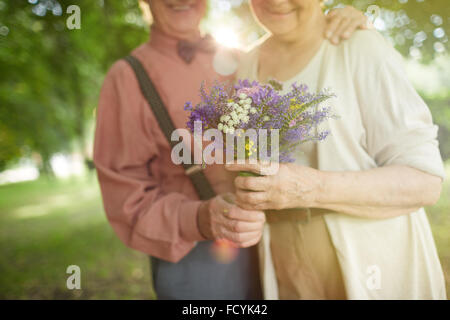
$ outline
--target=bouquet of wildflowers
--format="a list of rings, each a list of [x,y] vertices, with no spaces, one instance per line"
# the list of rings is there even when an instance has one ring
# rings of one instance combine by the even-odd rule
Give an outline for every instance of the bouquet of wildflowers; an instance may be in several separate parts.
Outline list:
[[[231,87],[216,83],[208,94],[203,85],[200,90],[201,102],[194,106],[189,101],[185,105],[185,110],[191,111],[187,125],[190,131],[194,132],[195,123],[200,121],[202,130],[215,129],[220,131],[223,136],[234,139],[244,136],[245,141],[244,157],[249,158],[257,154],[260,148],[264,148],[266,152],[276,150],[279,162],[294,162],[293,153],[297,145],[307,141],[319,141],[325,139],[329,132],[325,130],[318,130],[319,124],[333,116],[329,107],[321,106],[322,103],[334,96],[326,90],[316,93],[308,92],[307,86],[294,83],[286,93],[282,93],[282,85],[273,79],[266,84],[257,83],[257,81],[239,80],[237,84]],[[278,135],[278,140],[271,139],[263,147],[258,137],[262,128],[272,132],[276,131]],[[231,152],[233,160],[239,158],[236,145],[230,150],[224,142],[221,146],[228,157]],[[256,135],[245,137],[248,130],[256,130]],[[273,159],[271,152],[267,155]]]
[[[194,106],[189,101],[185,105],[185,109],[191,112],[186,126],[194,135],[199,126],[203,130],[215,129],[219,134],[220,141],[213,141],[221,154],[226,153],[227,159],[250,159],[259,154],[259,160],[275,159],[281,162],[293,162],[295,147],[307,141],[319,141],[325,139],[329,132],[325,130],[318,130],[319,124],[333,116],[330,112],[330,108],[320,105],[335,95],[325,91],[310,94],[306,85],[293,84],[287,93],[282,93],[282,85],[274,79],[265,85],[255,81],[241,80],[234,86],[230,87],[220,84],[214,85],[208,94],[203,85],[200,90],[201,102]],[[218,261],[226,263],[232,260],[237,254],[237,250],[233,244],[226,240],[215,240],[211,251]],[[271,131],[271,140],[260,139],[266,131]],[[244,139],[240,148],[234,144],[234,139]],[[240,175],[246,176],[255,174],[248,172],[241,172]],[[231,138],[233,142],[230,149],[228,142]],[[248,135],[249,131],[253,131],[254,135]],[[227,143],[222,143],[225,136]],[[277,139],[272,136],[275,131]]]

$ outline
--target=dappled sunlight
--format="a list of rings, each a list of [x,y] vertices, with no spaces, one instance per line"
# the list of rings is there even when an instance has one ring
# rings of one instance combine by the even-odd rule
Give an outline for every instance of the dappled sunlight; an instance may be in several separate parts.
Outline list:
[[[212,35],[218,43],[226,47],[233,48],[241,48],[242,44],[238,35],[237,32],[228,26],[226,27],[218,28],[212,31]]]
[[[21,219],[34,218],[44,216],[50,214],[63,214],[68,212],[62,209],[75,205],[99,198],[99,193],[96,187],[92,186],[77,191],[77,192],[65,194],[59,194],[47,197],[43,203],[37,203],[20,206],[17,208],[11,211],[11,213],[14,218]]]
[[[0,173],[0,185],[3,184],[14,183],[19,182],[36,180],[39,176],[39,172],[37,168],[34,166],[29,165],[25,165],[20,167],[12,169],[6,170]]]

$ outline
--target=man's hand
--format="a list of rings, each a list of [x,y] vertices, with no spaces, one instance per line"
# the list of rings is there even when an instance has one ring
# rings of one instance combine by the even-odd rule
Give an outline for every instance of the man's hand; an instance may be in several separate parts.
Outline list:
[[[356,29],[366,29],[370,28],[368,18],[360,11],[351,6],[347,6],[344,8],[336,8],[331,10],[326,16],[327,20],[327,24],[325,32],[325,37],[329,40],[334,44],[338,44],[342,39],[349,39]]]
[[[244,210],[229,201],[225,200],[226,197],[231,197],[231,195],[219,195],[212,199],[203,203],[200,207],[198,215],[198,223],[201,234],[207,239],[213,240],[226,239],[232,242],[239,247],[249,247],[255,245],[261,238],[265,220],[264,211]]]

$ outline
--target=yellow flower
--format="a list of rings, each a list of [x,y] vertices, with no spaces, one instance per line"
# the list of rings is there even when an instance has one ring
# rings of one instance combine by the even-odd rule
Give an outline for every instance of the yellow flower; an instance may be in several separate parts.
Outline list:
[[[295,104],[290,106],[291,111],[292,110],[296,110],[301,108],[304,104],[305,103],[300,103],[302,104]]]
[[[246,150],[255,149],[253,148],[252,148],[254,144],[254,142],[250,140],[250,141],[245,144],[245,148]]]

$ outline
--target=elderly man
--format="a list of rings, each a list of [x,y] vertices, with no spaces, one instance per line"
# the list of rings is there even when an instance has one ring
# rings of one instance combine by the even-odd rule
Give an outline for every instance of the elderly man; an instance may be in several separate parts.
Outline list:
[[[244,210],[224,199],[226,193],[233,191],[232,182],[223,166],[210,166],[203,172],[212,188],[209,197],[200,196],[183,167],[174,164],[171,160],[171,148],[161,127],[153,105],[146,100],[131,66],[123,59],[114,64],[106,77],[101,91],[97,117],[94,152],[94,161],[97,169],[105,210],[110,223],[120,239],[128,246],[151,256],[154,287],[159,299],[261,299],[257,260],[254,245],[259,241],[265,219],[263,212]],[[151,27],[151,40],[135,49],[131,54],[142,64],[158,93],[175,127],[184,128],[189,114],[182,108],[186,101],[198,101],[198,89],[203,81],[208,87],[215,81],[232,80],[232,76],[222,76],[215,71],[213,61],[218,51],[217,46],[209,37],[202,37],[199,30],[199,24],[206,11],[206,0],[148,0],[154,21]],[[330,14],[328,36],[334,42],[338,42],[340,35],[347,38],[356,28],[365,26],[365,16],[351,7],[337,10]],[[211,253],[212,240],[225,239],[233,242],[239,248],[236,257],[226,263],[218,261]]]

